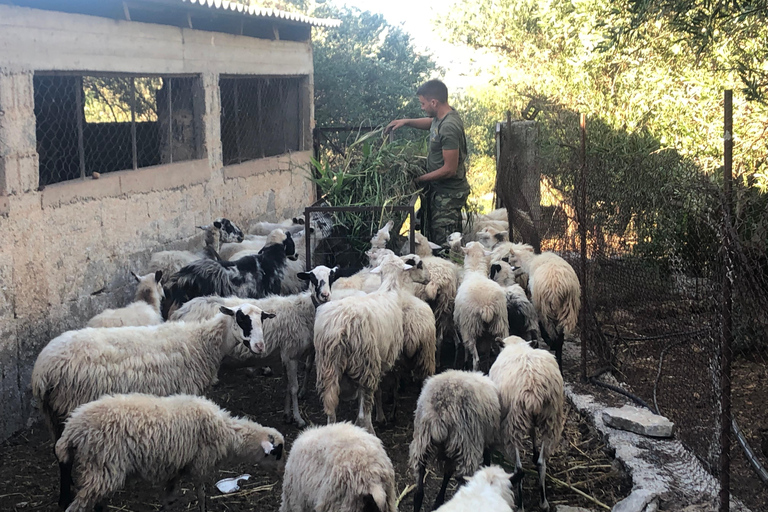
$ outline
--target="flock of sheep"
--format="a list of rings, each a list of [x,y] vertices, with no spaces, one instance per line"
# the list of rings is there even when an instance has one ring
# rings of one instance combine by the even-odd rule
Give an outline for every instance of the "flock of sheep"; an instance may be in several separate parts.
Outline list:
[[[549,509],[545,491],[546,459],[559,445],[565,419],[561,363],[562,343],[575,329],[579,306],[579,282],[569,264],[553,253],[535,254],[530,246],[508,242],[504,209],[476,219],[470,232],[449,237],[449,259],[432,255],[436,245],[417,233],[416,254],[398,256],[389,248],[391,221],[372,237],[368,267],[352,275],[342,269],[319,266],[305,272],[305,255],[296,255],[296,245],[307,235],[314,246],[331,231],[329,220],[318,216],[309,227],[294,219],[279,224],[257,223],[247,235],[225,218],[205,227],[205,247],[201,252],[165,251],[153,255],[147,275],[140,276],[134,302],[124,308],[104,311],[79,330],[65,332],[48,343],[36,359],[31,387],[53,438],[61,475],[59,505],[69,512],[92,510],[133,476],[165,483],[165,505],[171,504],[180,474],[194,478],[200,510],[205,511],[205,483],[217,463],[236,460],[284,470],[281,511],[396,511],[395,469],[374,431],[373,409],[378,423],[388,421],[382,394],[391,392],[395,408],[401,379],[423,382],[414,417],[414,432],[408,455],[415,480],[414,509],[421,510],[427,463],[436,458],[443,467],[443,481],[434,505],[442,512],[477,510],[511,511],[522,507],[522,454],[528,435],[533,442],[533,461],[539,472],[540,508]],[[284,420],[306,427],[299,408],[312,368],[328,425],[305,429],[288,449],[279,431],[230,414],[202,396],[215,381],[222,363],[247,365],[274,352],[280,355],[286,387]],[[346,397],[358,401],[356,423],[336,422],[339,402]],[[436,373],[442,345],[453,342],[456,348],[455,368]],[[497,449],[517,468],[512,475],[489,463],[491,450]],[[454,476],[462,485],[451,500],[443,505],[448,484]],[[536,347],[545,340],[556,356]],[[303,364],[305,375],[300,390],[299,371]]]

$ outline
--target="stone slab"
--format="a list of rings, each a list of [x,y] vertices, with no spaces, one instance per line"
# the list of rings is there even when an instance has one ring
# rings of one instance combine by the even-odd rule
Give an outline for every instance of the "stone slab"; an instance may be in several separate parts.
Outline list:
[[[608,426],[652,437],[668,438],[673,436],[674,430],[674,424],[665,417],[654,414],[648,410],[632,406],[626,405],[621,408],[608,408],[603,411],[603,420]]]

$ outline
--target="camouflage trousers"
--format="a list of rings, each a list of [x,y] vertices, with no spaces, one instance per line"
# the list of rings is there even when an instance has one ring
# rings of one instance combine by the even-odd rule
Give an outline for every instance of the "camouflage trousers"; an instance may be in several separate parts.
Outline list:
[[[468,193],[447,192],[430,190],[426,192],[423,203],[422,232],[429,240],[447,248],[447,239],[450,234],[457,231],[462,232],[462,217],[461,212],[466,203]]]

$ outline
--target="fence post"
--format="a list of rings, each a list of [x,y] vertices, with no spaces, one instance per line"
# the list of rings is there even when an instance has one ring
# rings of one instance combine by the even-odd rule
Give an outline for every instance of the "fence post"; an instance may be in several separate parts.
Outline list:
[[[734,269],[732,262],[732,220],[731,216],[732,188],[732,161],[733,141],[732,90],[726,90],[724,97],[724,135],[723,212],[723,252],[725,263],[723,283],[721,350],[720,352],[721,364],[720,388],[721,396],[720,427],[720,501],[719,512],[728,512],[730,501],[730,457],[731,435],[731,364],[733,333],[732,328],[732,282]]]
[[[580,238],[581,268],[580,266],[581,292],[581,302],[580,319],[581,327],[580,331],[581,343],[581,378],[585,383],[587,379],[587,294],[587,248],[586,225],[586,114],[580,113],[580,132],[581,136],[580,155],[580,170],[578,206],[578,217]]]

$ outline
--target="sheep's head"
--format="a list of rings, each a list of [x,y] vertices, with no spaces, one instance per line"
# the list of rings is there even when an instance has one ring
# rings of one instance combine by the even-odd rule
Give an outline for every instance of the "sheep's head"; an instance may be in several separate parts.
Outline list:
[[[242,230],[235,225],[229,220],[225,218],[219,218],[214,221],[213,226],[219,230],[220,238],[221,243],[232,243],[236,242],[238,243],[243,241],[244,237]]]
[[[509,231],[500,231],[492,227],[486,227],[477,233],[477,240],[485,247],[490,250],[494,248],[498,244],[502,242],[509,241]]]
[[[232,337],[237,342],[241,342],[255,354],[263,354],[266,348],[264,343],[263,322],[275,317],[274,313],[266,312],[251,304],[243,304],[235,309],[229,308],[225,306],[220,306],[220,312],[226,315],[234,317],[233,321],[230,328]]]
[[[390,239],[390,232],[393,226],[394,226],[394,222],[391,220],[372,237],[371,242],[372,248],[376,249],[380,249],[384,248]]]
[[[382,275],[382,279],[398,275],[405,271],[411,270],[412,266],[408,264],[400,258],[395,255],[392,251],[388,251],[380,261],[378,266],[371,270],[371,273],[378,273]]]
[[[159,308],[161,301],[165,296],[164,289],[161,283],[163,273],[161,269],[157,271],[143,276],[139,276],[133,272],[131,273],[138,283],[137,289],[134,298],[135,301],[142,301]]]
[[[331,269],[325,266],[317,266],[309,272],[299,272],[297,275],[298,278],[309,282],[311,287],[313,302],[316,306],[328,302],[331,298],[331,287],[332,283],[335,278],[335,274],[339,267]]]
[[[527,244],[510,244],[509,249],[510,261],[508,262],[514,266],[521,267],[527,270],[526,263],[528,263],[535,254],[533,247]]]
[[[515,277],[515,271],[517,267],[512,267],[507,261],[503,261],[492,262],[490,269],[490,279],[493,280],[503,286],[511,286],[516,284]]]
[[[489,466],[479,470],[471,477],[465,477],[468,481],[466,485],[467,488],[493,488],[495,494],[502,497],[507,503],[511,509],[515,510],[514,501],[514,495],[512,489],[513,483],[518,475],[506,473],[500,466]]]
[[[395,256],[394,252],[388,249],[380,248],[373,248],[365,252],[368,258],[370,267],[376,267],[380,265],[380,264],[386,256],[390,255]]]
[[[240,439],[241,444],[238,450],[239,459],[265,468],[281,470],[284,466],[286,457],[284,436],[280,432],[273,428],[263,426],[255,422],[242,418],[233,418],[233,428]]]
[[[451,248],[457,248],[461,246],[462,234],[459,232],[454,232],[448,236],[447,242]]]
[[[296,254],[295,243],[291,234],[291,233],[278,228],[271,231],[267,238],[265,245],[259,252],[259,254],[263,253],[266,248],[278,244],[282,244],[287,258],[294,261],[299,257]]]
[[[491,253],[484,248],[479,242],[471,242],[466,245],[468,246],[461,248],[465,255],[464,264],[465,270],[470,271],[478,271],[483,272],[487,277],[489,270],[489,257]]]
[[[408,275],[414,283],[423,284],[427,284],[430,280],[431,277],[429,271],[426,267],[421,259],[418,255],[411,254],[400,257],[403,261],[412,268],[408,271]]]
[[[417,231],[414,236],[415,248],[415,253],[422,258],[434,255],[431,251],[441,249],[441,246],[430,241],[426,237]],[[409,241],[406,240],[400,253],[408,253],[409,245]]]

